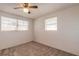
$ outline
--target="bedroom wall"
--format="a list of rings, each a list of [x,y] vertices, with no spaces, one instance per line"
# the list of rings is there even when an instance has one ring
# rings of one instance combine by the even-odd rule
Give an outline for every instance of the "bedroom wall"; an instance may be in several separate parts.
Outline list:
[[[35,24],[34,28],[35,32],[34,30],[35,34],[35,40],[34,41],[47,45],[61,50],[74,54],[79,55],[79,5],[77,5],[66,9],[64,9],[60,11],[55,12],[47,15],[39,18],[35,20],[35,23],[34,26]],[[58,17],[57,22],[57,29],[58,27],[57,31],[45,31],[45,29],[44,24],[45,26],[44,21],[46,18],[55,17],[53,16],[57,16]]]
[[[24,18],[25,17],[20,17],[16,15],[14,15],[4,12],[0,11],[0,18],[1,20],[1,16],[4,16],[12,18],[16,19],[14,18],[18,19],[25,20],[29,22],[29,30],[25,31],[13,31],[1,32],[0,30],[0,50],[3,49],[10,47],[11,47],[22,44],[28,42],[32,41],[33,39],[33,35],[32,31],[33,33],[32,27],[33,27],[32,23],[32,19]]]

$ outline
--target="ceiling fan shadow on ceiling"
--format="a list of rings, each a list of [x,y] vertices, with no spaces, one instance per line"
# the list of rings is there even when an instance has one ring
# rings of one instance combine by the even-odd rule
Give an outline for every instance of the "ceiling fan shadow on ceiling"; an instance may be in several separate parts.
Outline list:
[[[16,9],[23,9],[23,11],[28,13],[29,15],[31,13],[30,9],[37,9],[39,7],[35,5],[32,6],[30,3],[22,3],[18,5],[18,7],[13,8]]]

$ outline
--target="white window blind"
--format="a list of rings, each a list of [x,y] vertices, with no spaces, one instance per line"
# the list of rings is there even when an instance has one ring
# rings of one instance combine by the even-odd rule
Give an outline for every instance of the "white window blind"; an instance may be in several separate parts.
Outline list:
[[[28,30],[28,21],[23,20],[19,20],[15,19],[2,16],[1,17],[1,31],[15,31],[13,30],[22,31]]]
[[[18,20],[18,29],[19,31],[28,30],[28,22],[23,20]]]
[[[46,19],[45,22],[45,30],[57,30],[57,17],[51,17],[53,18]]]
[[[11,31],[16,30],[17,20],[15,19],[10,18],[6,17],[3,17],[2,15],[1,20],[1,31]]]

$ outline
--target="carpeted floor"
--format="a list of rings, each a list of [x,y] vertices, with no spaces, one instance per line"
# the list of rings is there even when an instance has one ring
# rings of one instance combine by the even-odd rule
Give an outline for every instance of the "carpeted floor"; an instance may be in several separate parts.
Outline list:
[[[17,46],[5,49],[1,50],[0,52],[0,56],[76,56],[74,55],[63,51],[53,48],[49,47],[45,45],[38,43],[31,41],[33,42],[28,42],[28,43]]]

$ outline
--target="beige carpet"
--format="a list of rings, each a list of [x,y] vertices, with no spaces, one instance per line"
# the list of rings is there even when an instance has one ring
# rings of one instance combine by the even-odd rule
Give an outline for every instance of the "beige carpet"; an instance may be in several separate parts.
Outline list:
[[[38,43],[31,41],[33,42],[28,42],[28,43],[17,46],[5,49],[1,50],[0,53],[1,56],[74,56],[74,55],[60,50],[46,46],[42,44]]]

